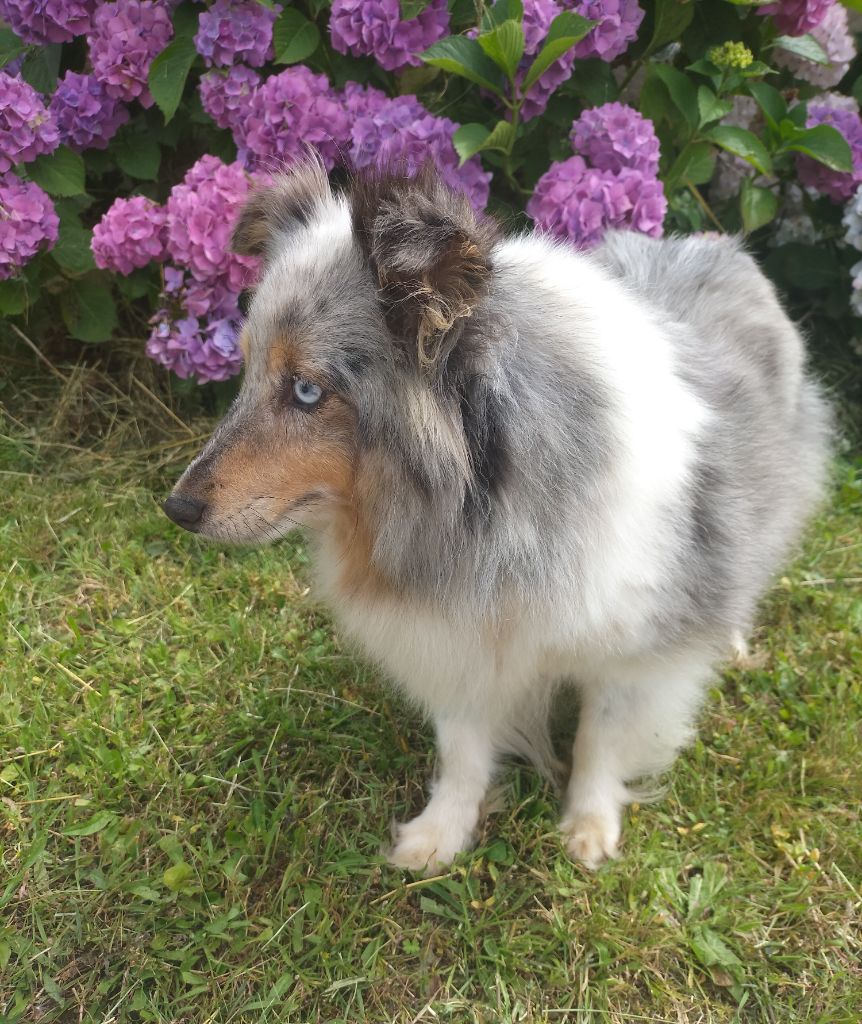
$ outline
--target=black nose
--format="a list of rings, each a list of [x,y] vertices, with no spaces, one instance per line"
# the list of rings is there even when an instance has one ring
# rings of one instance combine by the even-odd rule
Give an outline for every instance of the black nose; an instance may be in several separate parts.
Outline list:
[[[196,532],[196,528],[200,521],[208,505],[204,502],[193,498],[170,495],[163,505],[163,509],[166,515],[177,524],[185,529]]]

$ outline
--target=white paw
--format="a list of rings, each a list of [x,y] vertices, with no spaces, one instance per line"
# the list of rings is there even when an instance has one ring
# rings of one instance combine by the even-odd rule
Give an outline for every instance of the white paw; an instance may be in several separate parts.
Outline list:
[[[567,851],[572,858],[582,862],[588,869],[593,870],[600,866],[606,859],[617,857],[621,828],[618,814],[584,814],[569,816],[560,825]]]
[[[396,825],[394,829],[394,844],[387,854],[389,862],[394,866],[415,871],[431,871],[449,865],[456,855],[472,845],[472,832],[443,822],[436,815],[428,816],[424,813],[405,824]]]

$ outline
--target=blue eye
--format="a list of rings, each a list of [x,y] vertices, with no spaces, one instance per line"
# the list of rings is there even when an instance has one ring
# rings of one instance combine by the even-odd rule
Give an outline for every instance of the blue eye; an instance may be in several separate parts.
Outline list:
[[[322,396],[322,389],[317,385],[301,377],[295,377],[293,384],[293,394],[298,404],[306,408],[311,408],[318,404]]]

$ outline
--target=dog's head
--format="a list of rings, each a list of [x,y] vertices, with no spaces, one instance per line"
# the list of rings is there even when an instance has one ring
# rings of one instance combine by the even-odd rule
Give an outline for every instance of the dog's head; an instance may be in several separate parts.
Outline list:
[[[298,525],[317,525],[347,511],[355,516],[357,501],[398,500],[395,493],[380,495],[392,473],[387,453],[409,465],[416,480],[434,486],[432,450],[466,474],[469,460],[456,399],[440,383],[468,363],[469,324],[487,296],[495,228],[476,218],[466,198],[447,189],[429,167],[413,178],[400,175],[349,181],[336,188],[318,163],[309,161],[253,195],[243,210],[233,236],[235,251],[261,257],[264,266],[240,337],[246,367],[239,396],[205,447],[184,473],[163,508],[180,526],[208,537],[239,542],[261,542],[277,538]]]

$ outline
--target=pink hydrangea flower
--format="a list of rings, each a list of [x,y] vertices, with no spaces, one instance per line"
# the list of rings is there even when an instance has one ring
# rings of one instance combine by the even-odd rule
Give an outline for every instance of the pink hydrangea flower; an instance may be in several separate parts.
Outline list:
[[[81,151],[91,148],[104,149],[120,127],[129,120],[129,113],[122,101],[108,94],[102,84],[92,75],[84,75],[68,71],[58,84],[50,105],[50,110],[57,124],[60,141],[76,151]]]
[[[0,71],[0,173],[7,171],[15,164],[28,162],[43,154],[52,152],[59,143],[59,132],[54,118],[46,108],[39,94],[23,80]]]
[[[0,0],[0,16],[23,41],[35,45],[67,42],[88,30],[96,0]]]
[[[581,154],[590,165],[598,169],[618,172],[625,168],[637,170],[647,176],[657,176],[659,163],[659,143],[652,122],[627,105],[615,101],[598,107],[586,110],[573,122],[571,137],[575,152]]]
[[[786,35],[799,36],[809,32],[821,23],[829,11],[835,4],[835,0],[781,0],[758,8],[758,13],[772,15],[779,32]]]
[[[402,20],[399,0],[333,0],[329,26],[332,45],[338,52],[358,56],[372,56],[385,70],[396,71],[408,66],[418,66],[422,63],[417,55],[448,34],[449,16],[446,0],[432,0],[414,19]]]
[[[484,171],[478,157],[473,157],[462,165],[451,140],[459,125],[448,119],[431,115],[414,96],[401,96],[378,104],[375,99],[373,112],[357,117],[352,128],[349,154],[352,165],[358,169],[374,166],[403,168],[408,174],[414,174],[426,160],[431,159],[444,181],[452,187],[465,193],[474,207],[481,210],[487,204],[491,174]]]
[[[240,61],[257,68],[273,57],[272,43],[274,22],[282,9],[277,3],[271,9],[255,0],[217,0],[199,15],[198,31],[194,38],[195,47],[203,57],[208,66],[230,66]]]
[[[0,281],[12,276],[41,249],[52,247],[58,240],[59,220],[53,205],[46,193],[36,183],[23,181],[12,174],[0,175]]]
[[[252,96],[260,84],[261,79],[258,73],[243,65],[235,65],[226,74],[216,69],[209,71],[200,78],[199,93],[202,106],[219,127],[235,132],[242,131],[242,123],[249,111]]]
[[[291,163],[305,153],[305,148],[309,143],[317,149],[329,169],[338,163],[350,134],[350,125],[343,101],[330,87],[325,75],[316,75],[305,65],[296,65],[268,78],[252,94],[247,114],[233,129],[241,160],[251,169],[262,168],[275,169]]]
[[[238,342],[237,321],[225,318],[203,324],[195,316],[172,318],[167,310],[162,310],[151,320],[152,330],[145,347],[147,355],[183,379],[195,377],[200,384],[226,380],[238,373],[243,362]]]
[[[153,261],[161,261],[166,258],[167,226],[167,215],[165,209],[145,196],[135,196],[130,198],[117,198],[94,228],[91,247],[96,265],[100,268],[114,271],[124,275]]]
[[[108,94],[126,101],[138,99],[145,108],[151,106],[153,101],[147,86],[147,78],[151,61],[166,47],[173,35],[173,28],[166,6],[156,0],[116,0],[98,5],[93,18],[93,26],[89,36],[90,59],[95,77],[104,85]]]
[[[835,171],[809,157],[802,155],[797,156],[797,170],[800,181],[803,185],[827,196],[837,203],[844,203],[853,196],[862,180],[862,119],[857,112],[830,105],[812,103],[808,109],[807,128],[822,124],[830,124],[842,134],[850,146],[852,157],[852,172]]]
[[[229,252],[230,238],[240,209],[248,194],[252,179],[238,162],[227,165],[214,156],[203,156],[189,171],[181,184],[173,187],[166,205],[168,238],[167,249],[172,261],[186,267],[197,280],[209,283],[218,280],[235,293],[239,293],[257,272],[258,260]]]
[[[617,173],[588,168],[582,157],[574,156],[567,160],[553,165],[539,181],[527,206],[527,212],[540,229],[556,237],[571,241],[581,248],[592,248],[600,243],[606,231],[611,228],[627,228],[655,237],[661,237],[667,205],[661,182],[632,169],[624,169]]]
[[[637,37],[637,33],[645,13],[636,0],[564,0],[564,5],[584,17],[599,23],[575,47],[575,58],[597,57],[609,63],[620,56]]]
[[[552,22],[563,10],[563,5],[555,0],[524,0],[523,28],[525,37],[524,55],[516,77],[518,82],[522,83],[536,54],[541,50]],[[544,113],[550,96],[571,76],[575,58],[575,49],[571,48],[556,60],[528,90],[521,112],[523,120],[529,120]]]
[[[823,65],[807,59],[778,47],[774,50],[774,60],[777,65],[788,69],[797,78],[808,82],[822,89],[828,89],[838,84],[847,72],[857,52],[854,39],[849,30],[847,11],[841,4],[835,3],[829,7],[821,21],[809,33],[821,44],[829,59],[829,65]]]

